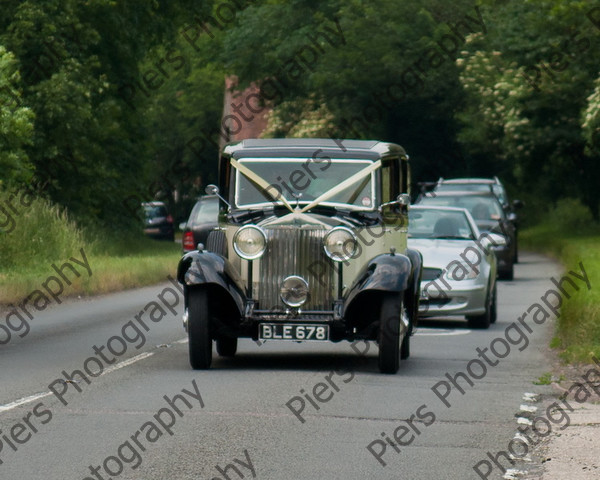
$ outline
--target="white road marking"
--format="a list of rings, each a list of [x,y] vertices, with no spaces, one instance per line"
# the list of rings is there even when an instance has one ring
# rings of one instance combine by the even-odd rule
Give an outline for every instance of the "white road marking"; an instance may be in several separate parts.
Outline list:
[[[521,405],[520,406],[520,410],[523,412],[531,413],[535,413],[538,409],[537,407],[524,404],[523,404]]]
[[[11,410],[25,404],[30,403],[39,399],[47,396],[52,395],[52,392],[43,392],[40,393],[21,398],[5,405],[0,406],[0,412],[3,412]]]
[[[153,355],[153,352],[146,352],[133,357],[132,357],[106,369],[100,376],[110,373],[122,368],[130,365]]]
[[[532,421],[524,417],[518,417],[517,419],[517,423],[522,425],[526,425],[530,426],[532,425]]]
[[[524,401],[533,402],[537,402],[538,400],[539,395],[534,393],[530,393],[526,392],[525,394],[524,392],[523,399]]]
[[[8,411],[18,407],[35,401],[54,394],[50,391],[35,394],[19,399],[4,405],[0,405],[0,413]],[[110,373],[140,361],[155,354],[152,352],[146,352],[130,358],[108,368],[107,367],[100,376]],[[182,343],[180,341],[173,343]]]
[[[463,329],[459,330],[455,329],[426,329],[428,330],[422,329],[417,329],[415,335],[424,336],[454,336],[467,334],[471,333],[471,329]]]
[[[505,474],[503,476],[504,479],[509,480],[514,480],[518,478],[523,476],[526,472],[522,471],[523,470],[511,469],[507,469]]]

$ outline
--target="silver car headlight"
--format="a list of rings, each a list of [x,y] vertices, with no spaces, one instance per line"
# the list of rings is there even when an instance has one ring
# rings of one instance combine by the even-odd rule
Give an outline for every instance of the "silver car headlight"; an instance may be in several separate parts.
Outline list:
[[[476,278],[478,274],[478,269],[473,268],[466,264],[457,261],[453,261],[448,267],[445,273],[445,277],[450,280],[459,281]]]
[[[327,233],[324,239],[324,249],[327,256],[333,260],[340,262],[345,261],[353,257],[357,249],[357,238],[351,230],[345,227],[335,227]]]
[[[262,256],[266,248],[266,235],[262,228],[255,225],[247,225],[240,228],[235,234],[233,240],[233,246],[236,253],[242,258],[248,260],[252,260]]]
[[[283,280],[280,292],[280,296],[283,302],[287,305],[294,308],[299,307],[305,303],[308,297],[309,289],[307,281],[298,276],[289,276]]]

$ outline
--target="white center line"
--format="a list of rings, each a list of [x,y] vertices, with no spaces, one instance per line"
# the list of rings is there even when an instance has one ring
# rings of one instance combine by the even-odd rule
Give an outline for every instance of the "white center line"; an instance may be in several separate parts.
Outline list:
[[[20,399],[4,405],[0,405],[0,413],[5,412],[48,396],[53,395],[51,391],[34,394]],[[106,368],[100,376],[110,373],[154,355],[154,352],[146,352],[130,358],[110,367]]]

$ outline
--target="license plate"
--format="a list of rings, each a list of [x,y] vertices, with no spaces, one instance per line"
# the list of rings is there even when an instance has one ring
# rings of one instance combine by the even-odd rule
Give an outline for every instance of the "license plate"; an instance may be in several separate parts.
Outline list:
[[[147,228],[143,231],[147,234],[151,234],[160,233],[160,229],[158,228]]]
[[[325,341],[329,339],[329,325],[293,324],[268,324],[264,323],[259,325],[259,338],[262,340],[274,339],[281,340],[292,340],[297,341],[310,340]]]

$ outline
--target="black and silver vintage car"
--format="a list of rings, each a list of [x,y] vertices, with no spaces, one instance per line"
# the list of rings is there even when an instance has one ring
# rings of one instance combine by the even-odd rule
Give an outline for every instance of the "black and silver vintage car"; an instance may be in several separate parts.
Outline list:
[[[400,145],[372,141],[318,139],[273,139],[269,140],[247,140],[226,146],[222,152],[219,168],[219,186],[209,185],[206,192],[220,197],[219,225],[197,249],[184,255],[178,266],[178,281],[184,285],[185,299],[184,325],[188,332],[190,361],[194,370],[211,367],[213,341],[220,356],[235,356],[239,337],[273,341],[377,341],[379,345],[379,369],[385,373],[397,373],[400,359],[409,357],[410,337],[417,322],[419,291],[422,259],[417,251],[407,249],[407,212],[409,201],[409,175],[408,156]]]

